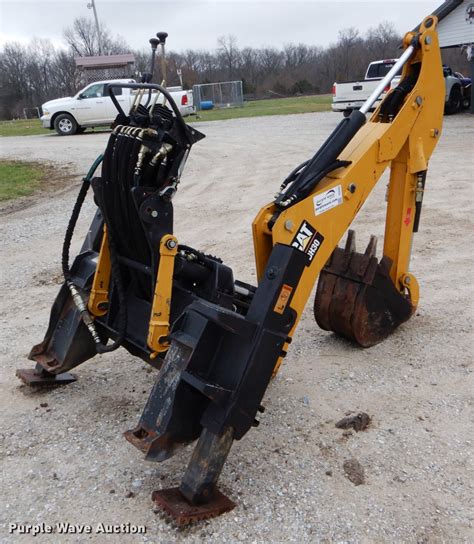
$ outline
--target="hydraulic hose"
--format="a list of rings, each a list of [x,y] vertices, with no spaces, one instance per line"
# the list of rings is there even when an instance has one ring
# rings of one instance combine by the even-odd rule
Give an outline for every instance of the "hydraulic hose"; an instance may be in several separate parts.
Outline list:
[[[91,180],[96,170],[103,160],[105,156],[101,154],[96,159],[84,178],[67,227],[64,240],[62,252],[62,268],[64,279],[76,306],[80,312],[81,318],[88,329],[92,336],[98,353],[104,353],[116,350],[122,343],[125,336],[127,325],[126,301],[122,281],[120,267],[111,229],[108,227],[108,236],[112,274],[118,295],[119,303],[118,308],[119,320],[118,335],[115,341],[111,344],[107,345],[102,342],[96,328],[93,320],[81,295],[72,280],[72,276],[69,265],[69,251],[73,235],[81,209],[91,183]],[[107,226],[107,220],[104,214],[104,219]]]

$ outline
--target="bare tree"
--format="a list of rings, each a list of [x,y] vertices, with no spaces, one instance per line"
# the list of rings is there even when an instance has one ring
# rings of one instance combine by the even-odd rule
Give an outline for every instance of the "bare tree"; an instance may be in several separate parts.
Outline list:
[[[64,39],[76,56],[94,56],[99,55],[99,43],[96,26],[92,20],[84,17],[74,19],[72,27],[66,28],[63,33]],[[107,55],[125,53],[130,51],[128,44],[120,37],[112,38],[107,28],[102,26],[100,30],[102,45],[102,54]]]
[[[237,40],[235,36],[230,34],[228,35],[219,37],[217,42],[218,44],[218,49],[217,53],[221,60],[223,65],[227,71],[227,77],[229,80],[233,78],[234,71],[238,62],[239,56],[239,52],[237,46]]]
[[[316,92],[329,92],[334,81],[362,79],[369,63],[375,60],[398,56],[401,37],[390,22],[383,22],[362,36],[352,27],[341,31],[336,42],[323,48],[302,44],[286,44],[282,49],[272,48],[238,48],[236,38],[232,36],[219,37],[217,50],[187,50],[182,53],[169,51],[168,55],[170,84],[178,83],[176,71],[180,67],[186,85],[217,82],[229,79],[242,79],[244,83],[244,92],[261,97],[276,93],[283,95]],[[40,106],[46,100],[72,94],[76,91],[74,56],[94,55],[98,54],[98,43],[95,26],[91,19],[81,18],[75,20],[71,28],[65,30],[67,49],[55,49],[48,40],[38,40],[26,47],[15,42],[6,43],[0,53],[0,116],[4,118],[22,114],[22,107]],[[128,52],[129,48],[123,39],[118,37],[112,38],[108,30],[104,27],[102,36],[105,54]],[[443,57],[453,69],[463,72],[468,64],[464,56],[455,51],[443,51]],[[137,72],[149,70],[149,50],[135,51]],[[156,81],[160,80],[160,62],[156,70]]]
[[[392,22],[383,21],[376,27],[372,28],[367,32],[366,43],[367,48],[372,55],[376,55],[380,58],[398,57],[399,53],[399,47],[401,46],[402,38],[397,32]]]

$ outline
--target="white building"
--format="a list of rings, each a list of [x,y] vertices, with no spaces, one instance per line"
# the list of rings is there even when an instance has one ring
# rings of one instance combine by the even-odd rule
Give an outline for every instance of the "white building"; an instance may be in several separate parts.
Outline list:
[[[437,16],[439,21],[437,29],[441,48],[459,47],[463,48],[470,62],[470,76],[472,81],[474,78],[474,0],[447,0],[432,13]],[[474,98],[473,87],[471,83],[471,113],[474,113]]]

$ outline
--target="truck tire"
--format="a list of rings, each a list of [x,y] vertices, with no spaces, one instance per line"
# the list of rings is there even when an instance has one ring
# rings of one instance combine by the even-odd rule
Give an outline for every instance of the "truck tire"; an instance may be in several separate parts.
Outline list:
[[[343,115],[346,119],[346,117],[349,117],[352,112],[352,110],[350,109],[346,109],[343,111]]]
[[[57,133],[62,136],[67,136],[75,134],[78,130],[78,126],[76,120],[70,115],[65,113],[57,116],[54,122],[54,127]]]
[[[462,96],[460,86],[456,85],[452,87],[450,93],[449,98],[445,105],[445,115],[451,115],[456,113],[460,110],[462,101]]]

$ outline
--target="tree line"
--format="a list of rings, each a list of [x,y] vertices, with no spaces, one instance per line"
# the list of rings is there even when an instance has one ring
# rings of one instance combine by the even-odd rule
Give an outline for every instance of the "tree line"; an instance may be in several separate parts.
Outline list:
[[[180,69],[184,88],[191,88],[194,84],[236,80],[242,80],[245,98],[259,98],[305,94],[330,93],[334,81],[356,80],[363,78],[368,64],[374,60],[398,57],[400,53],[401,37],[390,22],[383,22],[363,35],[355,28],[348,28],[340,31],[336,41],[324,47],[289,43],[279,48],[271,47],[239,47],[237,40],[233,35],[220,37],[214,51],[189,49],[182,52],[169,51],[167,55],[168,65],[168,85],[180,84],[178,73]],[[35,39],[27,46],[13,42],[6,43],[0,52],[0,119],[22,117],[25,108],[34,108],[51,99],[74,94],[80,87],[74,57],[99,55],[99,41],[93,21],[86,18],[78,18],[63,32],[64,48],[55,48],[47,39]],[[139,73],[149,70],[149,50],[132,51],[123,37],[111,35],[105,27],[101,29],[102,54],[135,53],[135,73],[126,76],[137,77]],[[455,51],[444,55],[450,57],[453,69],[465,71],[463,57]],[[160,82],[162,78],[160,61],[157,57],[154,81]]]

